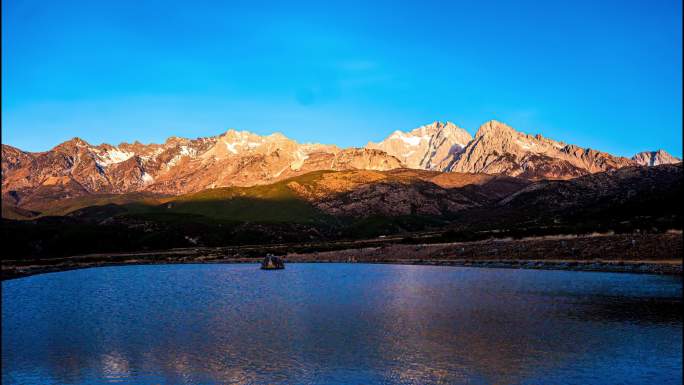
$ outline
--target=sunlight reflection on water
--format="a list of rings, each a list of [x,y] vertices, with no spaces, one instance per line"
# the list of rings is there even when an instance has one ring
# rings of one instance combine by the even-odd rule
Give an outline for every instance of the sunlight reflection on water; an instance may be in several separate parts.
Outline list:
[[[681,383],[682,353],[681,278],[644,275],[420,266],[345,264],[290,264],[285,271],[263,272],[254,265],[170,265],[107,267],[42,275],[2,282],[2,357],[3,383],[275,383],[398,383],[402,384],[503,383]]]

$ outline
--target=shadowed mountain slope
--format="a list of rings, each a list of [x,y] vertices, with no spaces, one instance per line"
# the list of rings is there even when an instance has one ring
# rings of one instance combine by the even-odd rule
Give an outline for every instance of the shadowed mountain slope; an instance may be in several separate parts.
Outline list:
[[[58,201],[43,213],[3,205],[3,218],[34,217],[23,221],[3,219],[3,238],[14,240],[5,250],[5,255],[65,255],[71,253],[98,252],[239,244],[291,242],[371,237],[386,234],[410,234],[417,231],[449,231],[500,234],[538,234],[604,231],[661,231],[682,226],[679,196],[682,192],[682,163],[650,167],[638,166],[584,176],[570,180],[531,182],[525,179],[481,174],[443,173],[431,171],[402,169],[386,171],[318,171],[262,186],[218,188],[180,196],[120,195],[98,194]]]

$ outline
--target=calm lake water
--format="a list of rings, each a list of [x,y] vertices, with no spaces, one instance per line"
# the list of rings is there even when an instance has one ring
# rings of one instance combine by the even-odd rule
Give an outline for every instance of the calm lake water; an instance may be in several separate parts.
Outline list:
[[[165,265],[96,268],[41,275],[2,282],[2,384],[197,383],[398,384],[617,384],[678,384],[682,383],[682,278],[624,274],[421,266],[345,264],[290,264],[285,271],[262,271],[251,265]]]

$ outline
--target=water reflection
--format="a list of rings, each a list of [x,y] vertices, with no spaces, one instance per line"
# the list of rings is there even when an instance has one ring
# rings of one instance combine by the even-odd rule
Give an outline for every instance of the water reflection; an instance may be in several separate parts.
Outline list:
[[[682,351],[682,318],[674,312],[682,309],[681,278],[639,275],[378,265],[292,264],[285,271],[263,272],[250,265],[187,265],[114,267],[50,274],[3,282],[2,347],[3,383],[312,383],[403,383],[407,384],[450,383],[681,383]]]
[[[101,371],[105,379],[111,382],[116,382],[115,380],[125,379],[130,377],[130,374],[128,360],[120,354],[116,352],[111,352],[113,353],[103,355],[101,359],[102,363]]]

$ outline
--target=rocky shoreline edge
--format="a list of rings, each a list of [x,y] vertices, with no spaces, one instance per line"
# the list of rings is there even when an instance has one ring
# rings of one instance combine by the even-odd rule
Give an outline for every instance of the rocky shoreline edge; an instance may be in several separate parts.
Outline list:
[[[482,260],[478,261],[462,260],[411,260],[403,259],[387,260],[351,261],[329,260],[289,260],[285,259],[285,263],[352,263],[437,266],[484,268],[548,270],[554,270],[580,272],[599,272],[664,275],[682,275],[682,261],[677,260],[653,262],[631,261],[543,261],[521,260]],[[119,266],[143,265],[178,264],[254,264],[256,269],[260,265],[262,260],[257,258],[244,258],[206,261],[178,260],[155,261],[135,260],[108,263],[104,262],[85,264],[62,265],[50,267],[44,266],[31,266],[3,269],[2,280],[17,279],[34,275],[89,268]]]
[[[286,263],[360,263],[503,268],[651,274],[682,275],[682,234],[677,232],[661,234],[603,234],[551,236],[520,239],[492,239],[480,241],[427,244],[415,243],[406,244],[397,239],[380,239],[348,242],[290,245],[257,245],[216,248],[193,248],[131,253],[107,253],[44,259],[2,259],[2,280],[18,278],[39,274],[85,268],[109,266],[149,264],[250,263],[259,264],[267,253],[281,256]]]

